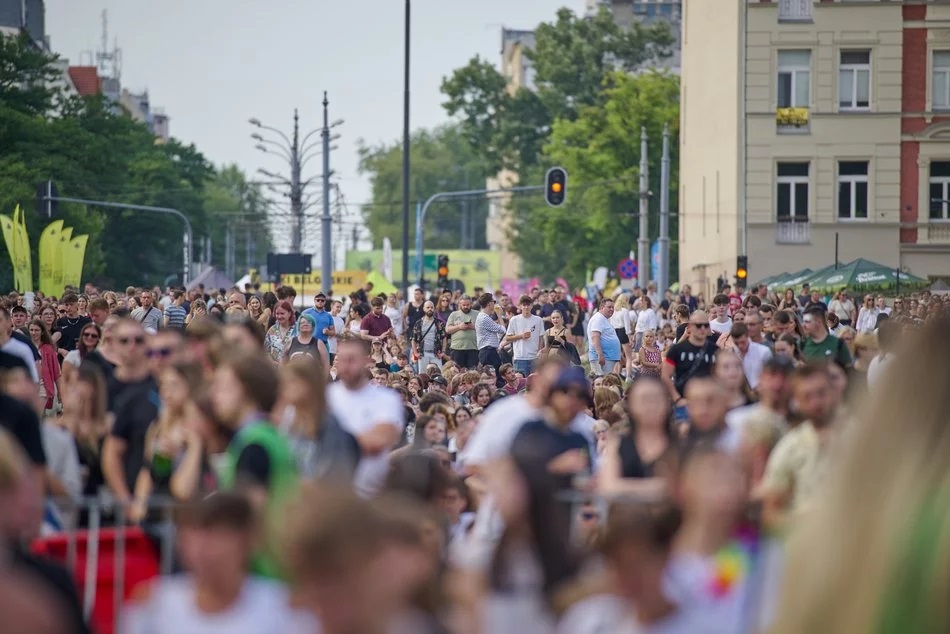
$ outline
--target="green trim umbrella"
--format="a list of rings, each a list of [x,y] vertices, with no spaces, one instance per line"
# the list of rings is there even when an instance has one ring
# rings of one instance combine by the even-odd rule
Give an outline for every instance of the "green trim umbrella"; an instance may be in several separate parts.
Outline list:
[[[809,277],[815,273],[809,267],[796,272],[779,276],[767,284],[769,290],[789,288],[794,288]]]
[[[893,291],[897,289],[899,273],[901,288],[909,290],[925,287],[929,285],[929,281],[905,272],[899,272],[895,269],[863,258],[859,258],[835,269],[830,267],[819,272],[808,280],[812,290],[822,293],[833,293],[843,288],[861,292]]]

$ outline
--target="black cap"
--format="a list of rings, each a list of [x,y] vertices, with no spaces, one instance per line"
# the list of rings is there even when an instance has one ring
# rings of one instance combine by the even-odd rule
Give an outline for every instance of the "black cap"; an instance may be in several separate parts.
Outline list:
[[[317,292],[319,293],[315,294],[314,299],[323,298],[321,299],[326,299],[326,295],[322,292]]]
[[[447,386],[448,384],[447,380],[442,376],[441,375],[437,375],[431,379],[431,383],[435,383],[443,386]]]

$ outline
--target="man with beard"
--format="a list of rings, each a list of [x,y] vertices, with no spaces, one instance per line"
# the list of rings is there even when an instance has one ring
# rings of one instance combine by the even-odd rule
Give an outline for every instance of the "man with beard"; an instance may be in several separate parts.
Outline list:
[[[477,315],[472,309],[472,299],[466,295],[460,298],[457,310],[450,315],[446,324],[446,334],[451,335],[450,354],[453,362],[461,368],[467,369],[476,367],[478,363],[478,355],[476,329],[475,323]]]
[[[410,333],[410,341],[413,359],[416,363],[417,372],[422,373],[429,364],[434,364],[441,369],[441,360],[444,354],[445,334],[445,327],[442,322],[435,318],[435,310],[434,303],[430,300],[426,300],[422,306],[422,317],[416,321]]]

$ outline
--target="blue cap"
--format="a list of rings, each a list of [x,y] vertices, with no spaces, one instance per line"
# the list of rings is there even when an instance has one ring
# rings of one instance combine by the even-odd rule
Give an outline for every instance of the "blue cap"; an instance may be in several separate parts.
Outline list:
[[[579,366],[570,366],[563,369],[552,385],[551,390],[554,391],[576,389],[588,395],[590,394],[590,386],[583,368]]]

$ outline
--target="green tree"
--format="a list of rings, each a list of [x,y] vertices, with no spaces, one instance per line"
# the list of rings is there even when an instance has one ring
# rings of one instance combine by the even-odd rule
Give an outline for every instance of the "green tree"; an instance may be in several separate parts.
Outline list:
[[[410,150],[411,171],[410,178],[410,194],[412,218],[410,225],[410,243],[415,244],[415,206],[437,192],[483,189],[488,170],[475,153],[459,127],[453,125],[415,132],[412,136]],[[380,246],[383,238],[389,237],[396,246],[400,243],[402,227],[402,142],[374,146],[360,145],[360,173],[369,176],[372,188],[372,202],[363,207],[363,217],[370,231],[374,245]],[[485,225],[487,206],[483,196],[434,202],[428,209],[425,224],[425,244],[427,248],[459,248],[464,235],[466,244],[476,248],[486,248]]]
[[[191,220],[197,236],[219,229],[206,215],[205,187],[215,176],[213,168],[194,146],[172,141],[158,145],[146,126],[135,121],[103,97],[68,97],[60,88],[61,71],[56,67],[57,58],[38,49],[23,37],[0,36],[0,213],[10,214],[17,203],[26,210],[26,220],[35,258],[39,235],[49,219],[38,216],[35,201],[37,183],[53,178],[62,196],[178,208]],[[62,204],[57,212],[67,225],[74,227],[74,234],[90,234],[83,279],[116,286],[158,283],[181,270],[182,224],[172,216]],[[0,288],[11,287],[9,267],[0,266]],[[3,246],[0,258],[8,257]]]
[[[443,106],[450,116],[458,118],[465,137],[490,170],[497,173],[502,167],[520,172],[537,164],[542,156],[542,148],[556,119],[573,120],[584,107],[598,105],[607,76],[615,70],[630,71],[669,55],[673,38],[666,24],[644,25],[636,21],[629,29],[621,29],[606,8],[590,18],[581,18],[567,8],[559,10],[553,22],[540,24],[535,31],[535,46],[527,54],[535,69],[536,93],[523,88],[511,91],[507,80],[492,64],[477,56],[443,80],[441,90],[445,97]]]
[[[212,180],[208,182],[204,190],[204,206],[207,212],[208,225],[204,233],[212,240],[212,261],[222,268],[225,261],[225,239],[227,228],[230,225],[237,240],[249,233],[253,238],[254,249],[252,255],[255,264],[264,262],[272,246],[271,221],[268,217],[268,204],[258,185],[249,182],[246,176],[236,164],[228,164],[217,169]],[[242,257],[236,257],[237,262],[242,262]]]
[[[671,189],[676,192],[678,176],[679,79],[674,75],[654,71],[633,75],[617,72],[611,74],[595,105],[584,107],[576,120],[558,120],[543,151],[547,163],[565,166],[570,176],[567,202],[559,208],[550,208],[535,196],[516,198],[513,207],[512,239],[514,248],[524,260],[524,274],[550,279],[558,275],[574,280],[584,279],[586,270],[602,265],[611,267],[635,246],[639,231],[638,190],[641,127],[646,127],[649,138],[650,189],[659,193],[663,125],[669,123],[671,135]],[[650,201],[651,240],[656,238],[659,196],[655,194]],[[676,236],[676,197],[671,195],[671,235]],[[540,169],[525,174],[535,182],[541,179]]]

